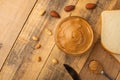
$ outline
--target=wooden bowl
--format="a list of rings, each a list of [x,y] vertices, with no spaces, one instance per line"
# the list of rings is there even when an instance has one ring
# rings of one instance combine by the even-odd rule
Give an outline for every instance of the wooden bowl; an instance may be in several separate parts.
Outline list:
[[[82,54],[88,50],[91,46],[93,42],[93,32],[90,25],[89,24],[86,20],[80,17],[76,16],[70,16],[72,17],[68,17],[62,20],[57,27],[55,37],[55,41],[58,47],[63,51],[68,54],[72,54],[74,55],[78,54]]]

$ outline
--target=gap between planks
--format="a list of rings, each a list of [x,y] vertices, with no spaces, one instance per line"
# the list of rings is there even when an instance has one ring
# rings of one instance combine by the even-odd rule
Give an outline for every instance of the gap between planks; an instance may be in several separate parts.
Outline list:
[[[36,3],[37,3],[38,0],[36,0],[34,6],[33,4],[33,8],[31,9],[29,14],[28,15],[28,16],[25,21],[19,33],[18,34],[18,35],[13,44],[9,52],[8,53],[8,54],[1,68],[0,67],[0,72],[2,68],[3,67],[5,62],[7,58],[10,54],[9,54],[13,48],[19,36],[22,31],[22,30],[24,27],[24,26],[26,23],[31,13],[34,8]]]
[[[7,28],[12,27],[16,27],[17,28],[16,31],[18,31],[18,32],[14,34],[13,38],[10,40],[9,39],[6,40],[7,41],[4,40],[3,39],[4,43],[3,42],[3,48],[2,46],[0,53],[1,51],[1,56],[0,56],[2,59],[1,58],[0,70],[0,72],[2,68],[4,64],[4,63],[9,55],[10,52],[14,45],[16,41],[16,39],[19,35],[24,24],[24,21],[25,23],[28,16],[30,11],[31,11],[32,5],[34,5],[34,2],[33,4],[34,1],[30,1],[32,2],[31,6],[30,3],[27,8],[27,9],[26,8],[26,6],[25,9],[21,9],[22,8],[24,8],[24,7],[19,8],[21,7],[19,7],[21,3],[18,1],[16,1],[13,5],[12,3],[8,1],[9,2],[5,1],[7,2],[1,1],[2,4],[2,2],[5,4],[2,5],[1,3],[1,6],[6,5],[8,5],[5,7],[13,6],[9,8],[13,8],[12,9],[13,12],[11,14],[13,17],[11,20],[11,16],[9,21],[9,16],[8,18],[9,22],[11,22],[10,26],[4,27]],[[29,11],[24,14],[26,15],[22,16],[22,14],[23,10],[25,10],[26,9],[26,11]],[[15,21],[16,19],[18,22],[17,24],[14,20],[14,23],[13,23],[10,21],[14,18]],[[6,16],[7,14],[6,12],[5,15],[5,16],[4,15],[1,17],[5,17],[4,20],[5,19],[6,19],[7,16]],[[19,14],[17,13],[17,9],[19,9],[18,13],[19,11],[21,11],[21,15],[20,12]],[[9,35],[7,35],[7,37],[8,38],[9,38],[10,37],[10,33]],[[19,17],[22,17],[20,18],[24,20],[22,22]],[[19,5],[18,7],[15,3],[19,4]],[[7,45],[8,42],[5,42],[8,41],[9,40],[9,45],[8,43]],[[5,34],[0,35],[3,36],[4,35],[5,36]],[[13,36],[14,31],[12,34]],[[7,12],[6,9],[5,11]],[[15,14],[14,16],[12,15]],[[8,24],[3,24],[6,25]],[[20,29],[19,31],[17,30]],[[5,39],[6,39],[6,38],[3,38]],[[4,51],[4,55],[3,53]],[[15,19],[14,17],[15,16]],[[7,31],[6,33],[7,34]],[[12,40],[14,41],[11,41]],[[4,44],[5,43],[7,43],[5,44]]]
[[[17,71],[16,71],[16,76],[14,76],[14,79],[19,78],[20,75],[22,75],[22,74],[19,74],[19,70],[21,70],[21,69],[17,69]],[[22,67],[24,67],[24,64],[23,64],[22,65],[20,64],[20,68]],[[23,76],[23,79],[26,79],[24,77],[26,77],[26,76]],[[26,27],[28,27],[28,25],[30,26],[29,23],[27,23],[28,25]],[[16,64],[17,66],[19,66],[19,64]],[[47,26],[45,24],[43,26]],[[27,45],[27,46],[30,46],[30,45]],[[14,54],[14,53],[11,53],[11,54]],[[35,65],[35,64],[32,64],[32,65]],[[27,75],[28,73],[25,74]],[[65,14],[65,16],[67,15]],[[34,15],[32,15],[34,17]],[[35,76],[34,74],[33,76]],[[43,28],[41,29],[42,30]],[[9,56],[10,57],[11,55]],[[11,73],[14,74],[14,73]],[[29,22],[29,21],[28,21]],[[31,21],[30,21],[31,22]],[[18,44],[19,45],[19,44]],[[24,54],[25,54],[25,53]],[[17,55],[18,55],[18,54]],[[15,57],[15,56],[14,56]],[[9,60],[9,59],[8,59]],[[7,64],[6,64],[7,65]],[[39,68],[38,68],[39,69]],[[5,69],[4,69],[5,70]],[[21,72],[21,71],[20,72]],[[38,72],[38,71],[37,71]],[[18,73],[17,72],[18,72]]]
[[[99,39],[100,34],[98,33],[100,32],[96,33],[97,31],[98,30],[94,27],[98,27],[99,25],[98,24],[100,23],[99,20],[95,20],[98,19],[98,17],[98,16],[97,17],[97,18],[95,17],[94,19],[94,15],[92,15],[90,14],[93,13],[93,14],[96,13],[96,10],[95,10],[91,12],[87,11],[89,10],[86,11],[86,10],[80,13],[80,12],[78,11],[84,7],[81,8],[82,5],[83,6],[85,5],[80,3],[82,3],[82,1],[78,3],[80,4],[76,7],[79,7],[80,9],[76,10],[73,14],[74,17],[75,15],[78,16],[78,15],[85,18],[91,23],[92,23],[93,29],[94,29],[96,34],[95,37],[96,38],[94,43],[96,43],[97,39]],[[41,80],[42,79],[48,79],[46,78],[45,78],[45,76],[46,75],[48,75],[47,72],[48,74],[47,70],[49,69],[46,69],[53,66],[50,66],[51,64],[49,60],[45,65],[46,66],[42,69],[42,73],[39,75],[39,79]],[[112,8],[116,2],[115,0],[113,3],[114,4],[106,5],[105,7],[100,5],[100,3],[98,8],[98,9],[100,12],[95,15],[97,15],[101,15],[99,14],[105,9],[101,9],[104,8],[106,9],[107,7],[108,9],[108,5],[111,10]],[[90,54],[88,54],[83,57],[81,58],[84,60],[80,60],[84,63],[83,64],[82,66],[84,66],[84,64],[86,61],[89,55]],[[57,49],[55,46],[56,49],[53,50],[51,57],[55,55],[54,54],[57,50]],[[51,79],[55,79],[56,74],[54,73],[55,72],[55,69],[54,72],[53,72],[54,74],[54,76],[48,76],[53,78]],[[108,1],[103,1],[99,2],[102,4],[103,2],[104,4]],[[98,0],[91,0],[92,2],[96,2]],[[85,13],[89,13],[87,14],[82,14],[83,12]],[[87,15],[91,15],[90,17],[86,16]],[[93,20],[92,19],[91,17],[93,17]],[[112,1],[109,2],[112,3]],[[62,54],[62,53],[63,52],[59,53]],[[51,60],[51,59],[52,58],[48,59]],[[62,66],[60,65],[59,65],[60,67]],[[60,68],[58,67],[57,67],[58,69]],[[82,69],[82,68],[83,67],[79,68]],[[53,70],[51,68],[52,72]],[[79,69],[76,70],[79,71]],[[63,78],[66,79],[68,78]],[[101,8],[99,8],[100,6]],[[89,53],[91,52],[87,52]],[[55,57],[57,57],[56,55]],[[42,74],[43,76],[41,76]],[[42,78],[40,77],[42,77],[44,78]],[[73,64],[72,65],[73,67]]]
[[[53,50],[56,46],[54,45],[56,45],[55,43],[51,50],[49,55],[48,56],[48,57],[45,62],[42,68],[44,68],[45,64],[46,65],[49,58]],[[77,5],[77,3],[80,1],[78,0],[74,1],[76,0],[74,0],[72,3],[72,4]],[[40,74],[42,71],[42,69],[39,73],[39,76]],[[69,15],[70,17],[72,13],[70,13]],[[37,80],[39,77],[38,75]]]

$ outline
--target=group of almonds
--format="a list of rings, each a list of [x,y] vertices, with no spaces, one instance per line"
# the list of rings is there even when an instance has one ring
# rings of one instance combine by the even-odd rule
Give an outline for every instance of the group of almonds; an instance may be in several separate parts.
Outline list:
[[[74,10],[75,9],[75,5],[69,5],[64,7],[64,11],[69,12]],[[94,3],[87,3],[85,7],[90,10],[91,9],[97,8],[95,7],[98,6]],[[60,15],[54,10],[53,9],[50,13],[51,16],[56,18],[60,18]]]
[[[69,5],[64,7],[64,11],[69,12],[74,10],[75,9],[75,5]],[[85,7],[87,7],[85,8],[91,10],[96,8],[97,5],[94,3],[87,3]],[[51,11],[50,12],[50,16],[57,18],[58,18],[62,17],[54,10],[53,10]],[[39,56],[35,56],[33,59],[37,60],[39,63],[41,61],[41,57]],[[49,29],[45,29],[45,32],[49,35],[50,35],[51,37],[52,33]],[[34,49],[39,49],[41,46],[41,44],[39,43],[35,45]],[[54,64],[58,64],[58,60],[54,58],[53,60],[52,58],[52,63]],[[31,38],[35,41],[38,41],[40,39],[38,37],[34,36]],[[46,11],[45,10],[41,10],[40,15],[43,16],[44,15]]]
[[[65,6],[64,10],[67,12],[69,12],[75,9],[75,6],[73,5],[68,5],[70,6]],[[53,9],[50,13],[51,16],[53,17],[60,18],[60,15],[54,10]]]

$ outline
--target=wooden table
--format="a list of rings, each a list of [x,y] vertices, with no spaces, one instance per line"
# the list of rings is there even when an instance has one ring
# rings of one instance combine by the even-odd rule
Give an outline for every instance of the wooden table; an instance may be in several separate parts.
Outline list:
[[[72,79],[63,66],[64,63],[68,64],[74,68],[79,74],[82,80],[108,80],[108,79],[101,75],[97,75],[90,72],[88,68],[88,65],[91,60],[97,60],[101,62],[104,67],[104,70],[113,78],[117,80],[120,80],[120,72],[119,74],[120,69],[120,65],[114,57],[110,56],[112,55],[108,52],[104,50],[100,43],[100,15],[102,11],[107,10],[111,10],[120,9],[120,0],[0,0],[0,80],[72,80]],[[94,32],[94,36],[95,36],[93,45],[89,51],[82,55],[78,56],[65,55],[64,52],[60,51],[56,45],[55,44],[54,37],[54,33],[56,26],[62,18],[63,19],[69,16],[79,16],[84,18],[89,22],[92,27]],[[97,8],[93,10],[88,10],[85,8],[85,4],[89,2],[92,2],[97,3]],[[69,13],[64,11],[64,6],[66,6],[67,5],[76,5],[76,9],[74,11],[70,12]],[[61,16],[61,18],[59,19],[54,18],[49,15],[50,10],[56,10]],[[36,61],[32,60],[35,55],[42,57],[40,62],[36,60]],[[45,31],[46,28],[51,30],[53,34],[52,36],[49,36]],[[41,43],[41,48],[36,50],[35,51],[34,47],[37,43]],[[42,17],[40,14],[40,10],[45,8],[46,12]],[[32,40],[32,36],[38,36],[40,41],[36,41],[38,42]],[[59,62],[58,64],[54,65],[52,62],[53,59],[57,59]]]

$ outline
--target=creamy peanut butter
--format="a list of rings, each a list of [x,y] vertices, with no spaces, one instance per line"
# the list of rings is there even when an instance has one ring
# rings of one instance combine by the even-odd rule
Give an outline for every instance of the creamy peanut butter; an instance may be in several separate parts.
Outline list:
[[[92,29],[91,29],[89,24],[82,18],[78,17],[69,17],[65,19],[58,25],[58,27],[56,31],[56,43],[61,50],[67,53],[74,54],[79,54],[83,53],[87,50],[89,50],[87,49],[91,46],[93,39],[93,34]]]

